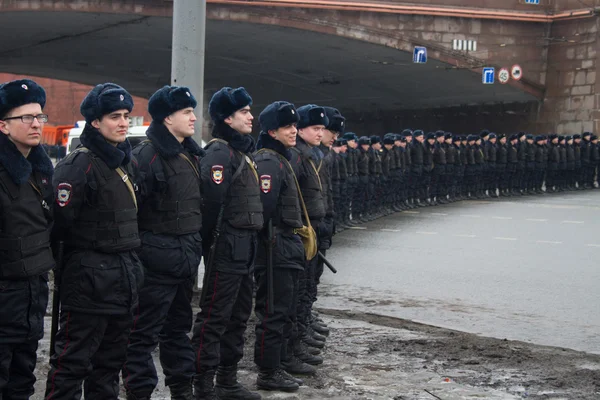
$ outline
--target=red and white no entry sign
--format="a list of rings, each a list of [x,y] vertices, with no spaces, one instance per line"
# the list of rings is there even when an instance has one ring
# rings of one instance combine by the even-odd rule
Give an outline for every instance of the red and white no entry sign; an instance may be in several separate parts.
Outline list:
[[[521,79],[523,74],[522,72],[522,68],[517,64],[516,64],[512,66],[511,71],[511,75],[513,79],[518,81],[519,80]]]

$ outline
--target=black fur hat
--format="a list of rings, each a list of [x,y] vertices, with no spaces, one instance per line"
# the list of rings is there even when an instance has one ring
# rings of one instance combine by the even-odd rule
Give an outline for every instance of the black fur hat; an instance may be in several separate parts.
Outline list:
[[[373,144],[381,143],[381,141],[382,141],[380,137],[376,135],[372,135],[370,138],[370,143]]]
[[[27,79],[23,79],[21,80],[14,80],[0,85],[0,118],[4,118],[11,110],[26,104],[36,103],[40,105],[43,110],[46,102],[46,95],[45,90],[34,81]]]
[[[358,144],[361,145],[370,145],[370,138],[366,136],[363,136],[358,139]]]
[[[194,108],[197,106],[197,102],[188,87],[170,86],[167,85],[156,91],[150,98],[148,104],[148,111],[154,121],[161,122],[170,115],[180,110],[190,107]]]
[[[104,83],[96,86],[87,94],[80,106],[80,112],[88,124],[97,119],[101,119],[103,116],[118,110],[126,109],[130,112],[132,111],[134,104],[132,96],[125,89],[118,85],[113,83]]]
[[[358,138],[356,134],[352,132],[348,132],[343,135],[343,139],[347,140],[348,141],[355,140],[353,141],[358,141]]]
[[[327,127],[329,124],[329,120],[325,112],[324,108],[313,104],[309,104],[301,107],[297,109],[300,119],[297,126],[300,129],[310,126],[319,125],[323,125]]]
[[[396,139],[395,135],[393,136],[386,136],[388,135],[384,136],[383,141],[384,144],[394,144],[394,143]]]
[[[425,133],[421,130],[416,130],[413,132],[413,136],[416,137],[423,136],[424,134]]]
[[[440,130],[439,130],[435,132],[435,138],[444,137],[445,137],[445,132]]]
[[[299,119],[299,115],[293,104],[285,101],[278,101],[269,105],[262,111],[258,117],[261,131],[266,133],[270,130],[277,130],[278,128],[287,126],[291,124],[298,123]]]
[[[213,95],[209,103],[208,109],[211,119],[215,122],[221,122],[239,110],[247,106],[252,105],[252,99],[244,87],[233,89],[230,87],[224,87]]]
[[[343,135],[345,130],[345,118],[341,114],[338,109],[331,107],[324,107],[327,116],[329,120],[329,124],[327,125],[327,129],[331,131],[336,132],[341,135]]]

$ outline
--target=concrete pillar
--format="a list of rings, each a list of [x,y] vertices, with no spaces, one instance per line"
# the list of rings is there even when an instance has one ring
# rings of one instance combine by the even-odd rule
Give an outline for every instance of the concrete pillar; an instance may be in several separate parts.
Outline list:
[[[205,34],[206,10],[206,0],[174,0],[173,5],[172,65],[171,72],[171,84],[173,85],[189,87],[198,102],[195,113],[198,118],[196,122],[194,139],[201,144],[204,108],[204,86]]]

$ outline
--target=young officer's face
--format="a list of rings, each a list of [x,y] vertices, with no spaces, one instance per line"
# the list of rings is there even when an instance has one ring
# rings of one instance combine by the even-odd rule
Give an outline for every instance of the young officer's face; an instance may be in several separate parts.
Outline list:
[[[98,130],[107,142],[111,144],[116,145],[125,141],[129,125],[129,111],[126,109],[121,109],[105,115],[101,119],[97,119],[92,122],[92,126]]]
[[[353,149],[356,149],[358,146],[357,142],[354,140],[349,140],[348,142],[348,146]]]
[[[252,131],[252,125],[253,117],[250,111],[250,107],[246,106],[233,114],[223,121],[235,130],[241,134],[250,134]]]
[[[298,131],[299,135],[311,146],[318,146],[321,142],[325,128],[325,125],[314,125],[303,128]]]
[[[297,130],[295,124],[290,124],[290,125],[283,127],[278,128],[277,130],[273,130],[269,131],[269,135],[273,137],[276,140],[282,143],[286,148],[290,148],[296,145]]]
[[[192,106],[184,109],[179,110],[165,118],[164,122],[167,127],[172,134],[181,142],[186,138],[193,136],[195,131],[194,127],[194,123],[197,119],[195,115]]]
[[[332,146],[334,141],[338,138],[338,133],[336,132],[331,131],[327,129],[323,129],[323,136],[321,142],[322,145],[328,148]]]
[[[31,123],[25,123],[19,118],[15,118],[0,122],[0,129],[2,133],[8,136],[9,140],[16,144],[18,148],[31,148],[39,145],[41,139],[44,123],[35,118]],[[32,115],[34,116],[42,114],[42,110],[40,105],[36,103],[31,103],[12,109],[4,118],[18,117],[26,115]]]

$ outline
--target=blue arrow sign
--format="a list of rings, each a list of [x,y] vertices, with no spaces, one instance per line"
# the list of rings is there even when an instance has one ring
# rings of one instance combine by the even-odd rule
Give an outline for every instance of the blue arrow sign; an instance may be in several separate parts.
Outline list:
[[[413,58],[413,62],[416,63],[426,63],[427,61],[427,51],[426,47],[416,46],[414,49]]]
[[[495,68],[493,67],[485,67],[487,68],[483,68],[482,79],[482,83],[485,84],[494,84],[495,78]]]

